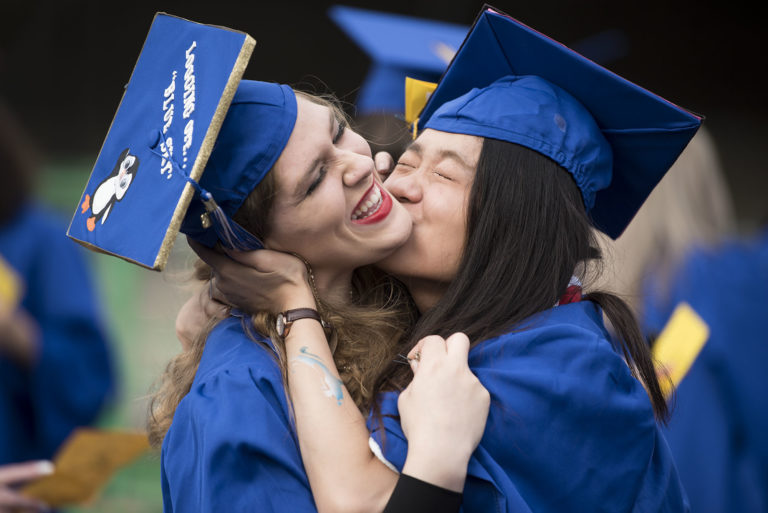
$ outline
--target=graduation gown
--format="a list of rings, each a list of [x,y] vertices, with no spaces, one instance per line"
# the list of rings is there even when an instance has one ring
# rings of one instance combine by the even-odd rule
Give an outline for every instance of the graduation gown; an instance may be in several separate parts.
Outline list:
[[[82,248],[66,237],[66,225],[54,213],[39,205],[32,203],[24,206],[14,218],[0,228],[0,253],[21,278],[24,288],[21,306],[38,323],[40,338],[40,351],[36,362],[31,369],[25,369],[0,354],[0,464],[42,458],[51,458],[60,445],[75,427],[92,424],[113,392],[113,374],[110,350],[102,321],[103,310],[97,301]]]
[[[260,511],[265,512],[316,512],[315,506],[300,454],[298,442],[287,404],[283,382],[274,351],[269,341],[256,342],[248,338],[238,317],[231,317],[219,323],[210,333],[191,389],[178,406],[171,426],[162,444],[161,477],[165,513]]]
[[[701,352],[677,388],[673,403],[673,415],[665,433],[690,500],[692,511],[702,513],[731,511],[768,512],[768,376],[764,370],[768,359],[768,303],[765,298],[768,287],[768,230],[753,240],[728,242],[717,248],[692,250],[676,274],[667,295],[649,292],[644,301],[644,325],[650,334],[658,334],[679,302],[686,301],[709,324],[710,336]]]
[[[604,512],[681,512],[689,509],[667,445],[655,420],[649,399],[640,382],[632,377],[624,361],[614,349],[604,328],[600,310],[591,302],[583,301],[552,308],[525,321],[519,330],[482,342],[471,349],[469,356],[470,367],[491,394],[491,405],[485,433],[469,464],[462,511],[533,513],[575,511]],[[373,439],[381,445],[386,459],[402,470],[408,445],[398,422],[397,393],[381,394],[382,418],[368,418]]]

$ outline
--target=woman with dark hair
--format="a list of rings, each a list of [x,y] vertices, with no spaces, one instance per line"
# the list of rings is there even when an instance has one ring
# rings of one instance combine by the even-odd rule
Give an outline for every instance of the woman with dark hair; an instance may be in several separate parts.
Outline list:
[[[483,12],[420,116],[421,134],[401,157],[385,185],[411,215],[414,227],[408,240],[377,266],[399,278],[408,288],[422,316],[409,336],[412,358],[427,369],[434,361],[422,356],[451,352],[470,343],[469,365],[490,393],[492,404],[485,434],[469,462],[467,478],[449,485],[464,492],[465,511],[684,511],[688,505],[659,426],[669,415],[644,339],[628,306],[616,296],[597,291],[582,295],[581,286],[600,259],[592,227],[616,237],[698,128],[700,119],[612,74],[490,8]],[[407,367],[391,363],[379,374],[375,390],[381,392],[366,429],[362,429],[352,408],[325,401],[318,394],[318,375],[293,366],[289,383],[303,459],[319,511],[373,511],[397,476],[379,472],[382,466],[404,471],[414,464],[405,448],[419,441],[398,424],[399,392],[411,377]],[[263,252],[234,256],[252,265],[250,272],[202,251],[217,266],[217,285],[234,304],[283,311],[308,301],[307,286],[292,278],[286,287],[275,287],[280,262],[290,269],[290,256]],[[289,362],[308,351],[327,363],[332,355],[319,324],[303,323],[284,336]],[[456,460],[449,452],[433,459],[427,467],[436,475]],[[603,324],[603,313],[612,327],[613,336]],[[537,49],[521,56],[519,47]],[[493,54],[499,62],[482,62]]]
[[[395,250],[410,234],[411,220],[402,207],[381,187],[367,141],[346,127],[346,118],[332,102],[279,84],[245,80],[240,82],[222,126],[199,186],[210,191],[221,209],[221,221],[262,241],[266,247],[302,256],[294,261],[298,281],[311,283],[304,306],[295,304],[292,311],[276,315],[268,310],[232,311],[222,316],[213,311],[203,318],[203,328],[184,342],[184,351],[171,360],[151,401],[148,431],[153,446],[161,447],[163,501],[165,512],[214,511],[224,507],[234,511],[316,511],[299,452],[290,402],[285,391],[291,365],[305,365],[322,375],[323,393],[356,411],[361,428],[365,424],[360,412],[371,409],[375,380],[385,365],[401,352],[401,340],[412,322],[412,305],[399,283],[368,266]],[[439,392],[412,390],[415,404],[462,404],[476,413],[461,424],[464,461],[450,469],[463,478],[470,453],[479,440],[488,406],[487,393],[468,369],[465,352],[439,361],[453,363],[423,374],[444,383]],[[332,339],[334,371],[310,352],[303,352],[295,362],[287,358],[283,336],[311,321]],[[181,226],[192,242],[216,245],[223,237],[211,224],[200,222],[201,201],[194,202]],[[431,486],[444,482],[416,472],[412,474],[433,497],[434,504],[447,502],[458,510],[457,496]],[[456,446],[450,433],[413,446],[424,454]],[[199,261],[196,276],[209,288],[210,270]],[[396,485],[388,481],[388,490],[379,496],[383,508]],[[413,430],[423,430],[435,425],[422,417]],[[413,482],[404,479],[396,498]],[[395,474],[383,466],[374,473]],[[424,407],[410,415],[416,420]]]

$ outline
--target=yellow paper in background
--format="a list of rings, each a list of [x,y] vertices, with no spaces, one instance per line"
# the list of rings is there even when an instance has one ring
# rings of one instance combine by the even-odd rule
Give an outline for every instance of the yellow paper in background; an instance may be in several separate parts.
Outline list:
[[[674,389],[678,386],[703,348],[709,337],[709,328],[705,321],[686,303],[680,303],[675,309],[670,319],[653,345],[653,356],[660,379],[660,385],[665,398],[669,398]]]
[[[55,508],[83,504],[95,498],[100,491],[118,470],[134,461],[150,447],[145,433],[115,430],[104,430],[85,428],[78,428],[65,442],[54,460],[55,471],[52,475],[44,477],[24,487],[22,491],[25,495],[36,498]]]
[[[410,77],[406,77],[405,82],[405,111],[404,115],[406,123],[414,124],[414,133],[416,130],[416,123],[419,115],[425,106],[429,98],[436,88],[438,84],[419,80]]]
[[[4,258],[0,254],[0,313],[13,310],[17,307],[21,299],[23,286],[22,281],[16,272]]]

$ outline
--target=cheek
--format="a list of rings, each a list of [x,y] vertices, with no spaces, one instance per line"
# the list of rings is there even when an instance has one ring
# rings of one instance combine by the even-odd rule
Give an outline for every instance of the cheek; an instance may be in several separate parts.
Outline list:
[[[462,246],[466,227],[466,198],[451,191],[431,195],[429,198],[425,198],[422,209],[425,222],[424,225],[435,239],[441,238],[444,246],[454,246],[459,239]]]
[[[424,230],[421,245],[425,245],[431,248],[432,258],[432,264],[441,276],[450,280],[456,272],[465,245],[466,223],[466,206],[461,196],[444,195],[436,196],[435,201],[430,205],[425,205],[423,226]]]
[[[275,211],[274,221],[270,236],[266,242],[271,249],[295,252],[309,258],[309,254],[316,254],[318,247],[325,251],[332,247],[333,235],[343,227],[345,220],[345,211],[343,198],[335,198],[335,199],[323,202],[308,202],[303,206]]]

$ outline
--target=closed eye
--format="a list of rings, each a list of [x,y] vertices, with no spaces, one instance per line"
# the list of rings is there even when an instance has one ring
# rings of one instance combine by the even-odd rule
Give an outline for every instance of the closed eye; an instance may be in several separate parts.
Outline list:
[[[307,190],[306,196],[312,195],[313,191],[317,189],[322,182],[326,175],[327,171],[325,167],[321,168],[317,178],[314,180]]]
[[[344,134],[347,126],[346,121],[342,120],[340,120],[338,129],[332,141],[334,143],[332,144],[337,144]]]
[[[449,181],[453,181],[453,178],[445,174],[444,174],[437,170],[433,171],[434,174],[441,178]]]
[[[395,168],[400,167],[405,167],[409,169],[414,169],[417,167],[413,165],[402,161],[398,161],[395,166]]]

